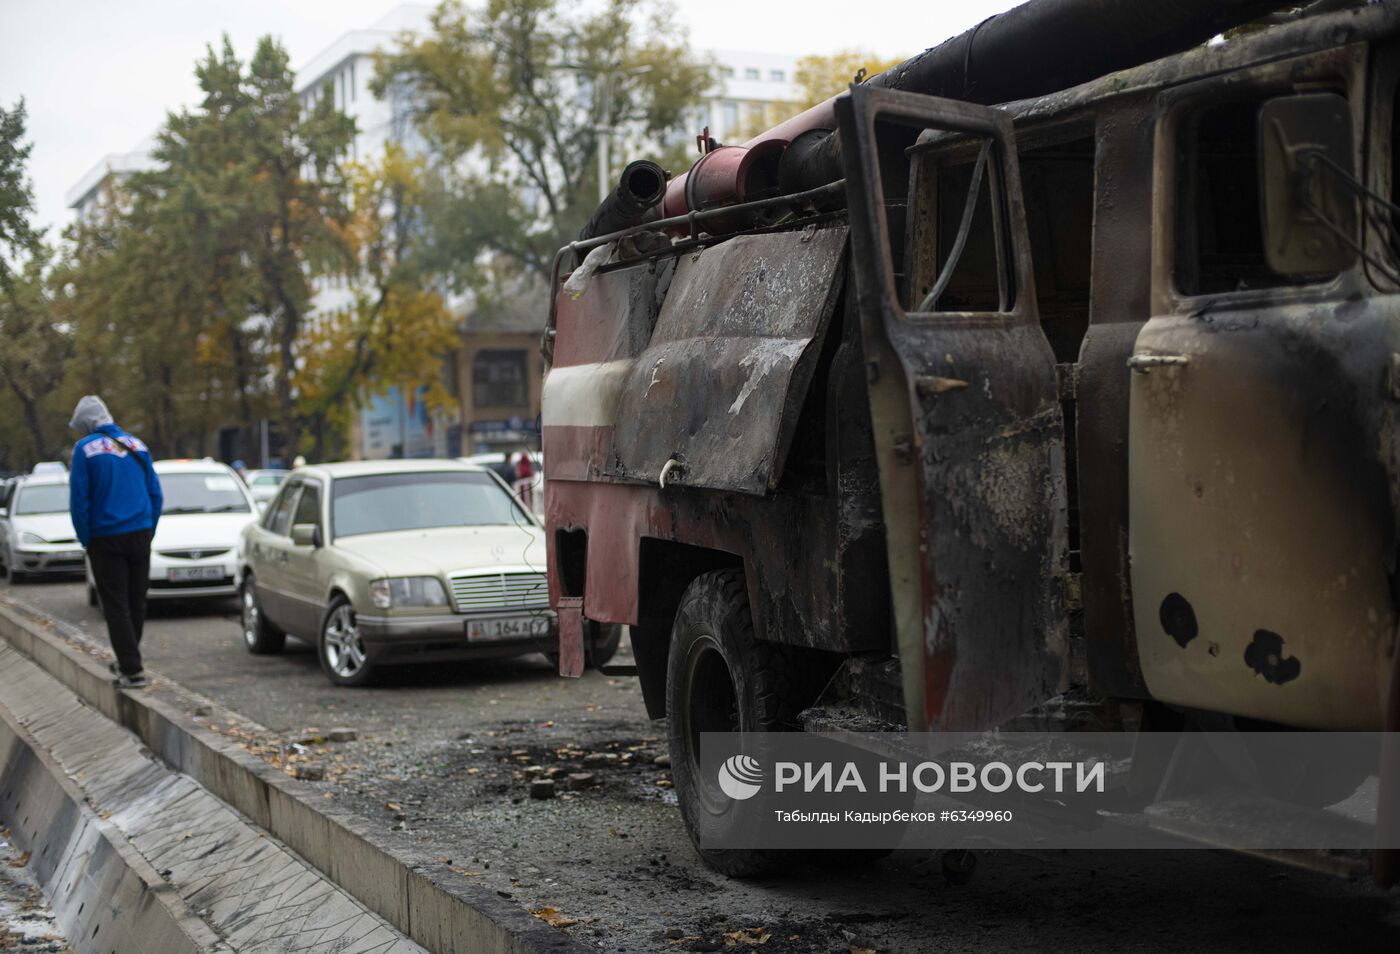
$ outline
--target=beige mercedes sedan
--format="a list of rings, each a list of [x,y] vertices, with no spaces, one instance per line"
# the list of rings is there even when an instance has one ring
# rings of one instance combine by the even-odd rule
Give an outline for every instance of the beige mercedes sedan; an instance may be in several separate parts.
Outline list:
[[[485,468],[453,461],[394,460],[306,466],[291,473],[262,517],[244,530],[240,548],[242,628],[247,649],[255,655],[280,652],[288,634],[315,643],[323,671],[335,685],[362,686],[383,666],[556,651],[557,626],[547,600],[545,531],[494,473]]]

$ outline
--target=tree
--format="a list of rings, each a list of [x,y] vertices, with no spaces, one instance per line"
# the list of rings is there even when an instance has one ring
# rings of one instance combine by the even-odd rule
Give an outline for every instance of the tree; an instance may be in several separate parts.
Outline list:
[[[884,59],[866,50],[847,49],[828,55],[812,55],[800,58],[797,64],[794,79],[800,90],[800,99],[795,108],[800,111],[816,105],[846,90],[861,70],[865,70],[867,76],[872,76],[900,63],[904,58]]]
[[[195,69],[203,97],[198,107],[169,117],[157,140],[158,170],[131,177],[130,228],[145,236],[143,268],[162,273],[157,286],[166,297],[158,323],[187,348],[183,364],[189,367],[188,343],[195,342],[195,363],[217,394],[232,401],[248,447],[259,392],[269,383],[289,455],[300,449],[300,424],[294,383],[298,354],[318,276],[342,273],[349,265],[347,186],[341,161],[354,135],[353,121],[335,108],[333,95],[320,95],[312,109],[303,112],[285,51],[272,37],[263,37],[245,68],[226,37],[218,53],[211,47]],[[157,362],[174,379],[179,371]]]
[[[344,430],[347,411],[365,398],[395,387],[407,395],[423,391],[429,408],[445,408],[452,400],[443,383],[443,360],[459,344],[454,319],[420,253],[425,237],[425,159],[408,156],[400,145],[390,144],[379,162],[352,167],[350,178],[353,215],[345,232],[356,264],[350,276],[350,305],[311,322],[296,383],[304,408]]]
[[[34,211],[32,186],[27,175],[26,166],[32,147],[25,139],[26,127],[26,107],[22,98],[11,111],[0,105],[0,291],[8,289],[14,277],[10,260],[22,257],[35,248],[40,237],[30,221]]]
[[[26,140],[25,107],[22,99],[12,111],[0,107],[0,383],[19,407],[21,419],[35,458],[49,457],[51,449],[42,405],[60,376],[72,344],[66,334],[56,326],[45,273],[54,253],[40,242],[40,233],[33,227],[33,193],[26,166],[32,146]]]
[[[693,57],[669,17],[670,9],[653,0],[606,0],[600,5],[567,0],[488,0],[481,10],[467,8],[460,0],[445,0],[432,14],[430,35],[403,39],[396,51],[380,59],[373,84],[376,94],[411,102],[414,119],[438,158],[429,226],[435,237],[429,250],[437,264],[449,269],[457,287],[478,289],[498,273],[503,260],[543,277],[557,248],[574,237],[596,204],[599,129],[664,145],[678,133],[686,115],[712,80],[709,66]]]
[[[11,273],[7,286],[0,294],[0,380],[18,404],[35,459],[44,459],[54,456],[45,421],[44,403],[63,371],[63,367],[71,351],[71,338],[56,326],[45,274],[52,252],[47,247],[37,246],[29,250],[21,270]]]

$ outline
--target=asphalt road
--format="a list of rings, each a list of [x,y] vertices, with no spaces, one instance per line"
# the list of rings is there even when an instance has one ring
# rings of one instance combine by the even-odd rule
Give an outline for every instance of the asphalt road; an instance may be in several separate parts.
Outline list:
[[[281,657],[252,657],[242,647],[234,601],[156,607],[142,648],[153,669],[257,721],[288,744],[345,725],[359,732],[353,743],[311,745],[307,755],[329,767],[326,781],[307,782],[338,803],[428,846],[455,866],[529,909],[577,921],[564,931],[608,952],[761,949],[765,952],[942,951],[1388,952],[1400,951],[1400,893],[1217,851],[986,853],[971,885],[949,885],[928,853],[903,852],[865,871],[794,870],[788,877],[752,882],[729,881],[701,866],[689,848],[669,786],[661,726],[646,720],[635,681],[590,674],[579,680],[558,680],[540,657],[400,671],[382,685],[357,690],[335,689],[323,678],[311,649],[292,640]],[[43,581],[10,587],[10,595],[102,638],[101,620],[78,583]],[[551,769],[594,774],[594,787],[541,802],[527,798],[529,778]]]

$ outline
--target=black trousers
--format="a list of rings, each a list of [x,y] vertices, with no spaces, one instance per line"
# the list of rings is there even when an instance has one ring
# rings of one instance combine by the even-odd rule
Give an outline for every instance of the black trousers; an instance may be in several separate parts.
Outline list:
[[[117,658],[119,667],[124,674],[132,675],[144,671],[139,649],[145,617],[152,531],[147,529],[128,533],[92,538],[86,550],[112,646]]]

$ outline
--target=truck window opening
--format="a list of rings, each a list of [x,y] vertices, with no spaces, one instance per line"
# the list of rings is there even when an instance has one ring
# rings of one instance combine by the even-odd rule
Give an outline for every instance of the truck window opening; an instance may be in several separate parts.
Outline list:
[[[1020,150],[1019,157],[1040,322],[1058,363],[1075,363],[1089,321],[1095,144],[1092,135],[1083,138]]]
[[[1320,276],[1282,276],[1269,269],[1264,254],[1260,204],[1258,117],[1262,102],[1278,92],[1255,99],[1211,105],[1183,118],[1179,131],[1177,221],[1176,287],[1184,295],[1201,295],[1314,283]]]

